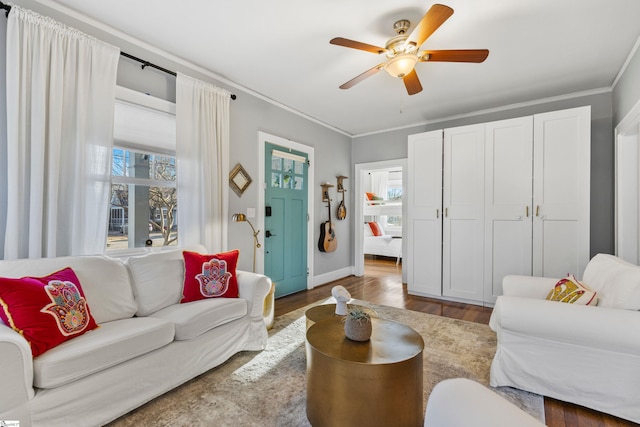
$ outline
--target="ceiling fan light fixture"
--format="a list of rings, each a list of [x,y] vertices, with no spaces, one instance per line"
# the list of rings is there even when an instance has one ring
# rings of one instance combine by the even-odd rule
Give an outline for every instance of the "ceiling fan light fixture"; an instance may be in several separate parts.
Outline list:
[[[396,56],[388,60],[386,64],[384,65],[384,69],[393,77],[399,78],[403,78],[413,70],[419,59],[416,54],[410,53],[404,53]]]

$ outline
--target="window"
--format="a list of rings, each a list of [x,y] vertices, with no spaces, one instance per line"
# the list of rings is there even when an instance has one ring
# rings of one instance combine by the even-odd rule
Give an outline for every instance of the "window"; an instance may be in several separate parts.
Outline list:
[[[152,246],[165,246],[177,243],[177,205],[175,157],[132,151],[121,148],[114,148],[112,160],[112,185],[110,209],[109,234],[107,245],[108,250],[122,249],[147,246],[150,239]]]
[[[117,91],[114,119],[114,148],[112,153],[111,194],[107,244],[107,251],[153,246],[176,245],[178,237],[175,144],[175,104],[119,87]]]

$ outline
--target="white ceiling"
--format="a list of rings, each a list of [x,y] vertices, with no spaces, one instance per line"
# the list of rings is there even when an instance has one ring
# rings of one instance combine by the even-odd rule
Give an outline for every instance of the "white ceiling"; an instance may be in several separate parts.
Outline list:
[[[205,68],[242,88],[248,89],[349,135],[360,135],[508,105],[578,92],[611,87],[640,36],[640,0],[442,0],[456,12],[423,45],[423,49],[490,49],[489,58],[483,63],[418,63],[417,69],[424,91],[412,96],[407,95],[402,81],[391,77],[383,71],[344,91],[338,86],[384,60],[375,54],[328,44],[331,38],[338,36],[380,46],[395,34],[392,27],[396,20],[404,18],[416,24],[434,2],[409,0],[250,0],[224,1],[184,0],[180,2],[161,0],[112,0],[108,1],[58,0],[47,4],[61,4],[192,63]]]

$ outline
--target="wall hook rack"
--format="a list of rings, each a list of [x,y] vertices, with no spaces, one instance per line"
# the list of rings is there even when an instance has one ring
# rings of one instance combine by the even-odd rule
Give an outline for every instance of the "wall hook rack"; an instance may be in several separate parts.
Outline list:
[[[327,183],[320,184],[322,188],[322,201],[325,202],[330,202],[329,192],[329,188],[335,187],[334,186],[334,185],[327,182]]]

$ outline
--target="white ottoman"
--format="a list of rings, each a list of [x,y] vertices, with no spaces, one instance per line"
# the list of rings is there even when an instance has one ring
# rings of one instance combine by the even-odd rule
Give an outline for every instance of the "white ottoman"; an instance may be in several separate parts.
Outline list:
[[[443,380],[435,386],[428,400],[424,423],[424,427],[459,427],[463,426],[486,427],[539,427],[545,425],[488,388],[476,382],[462,378]]]

